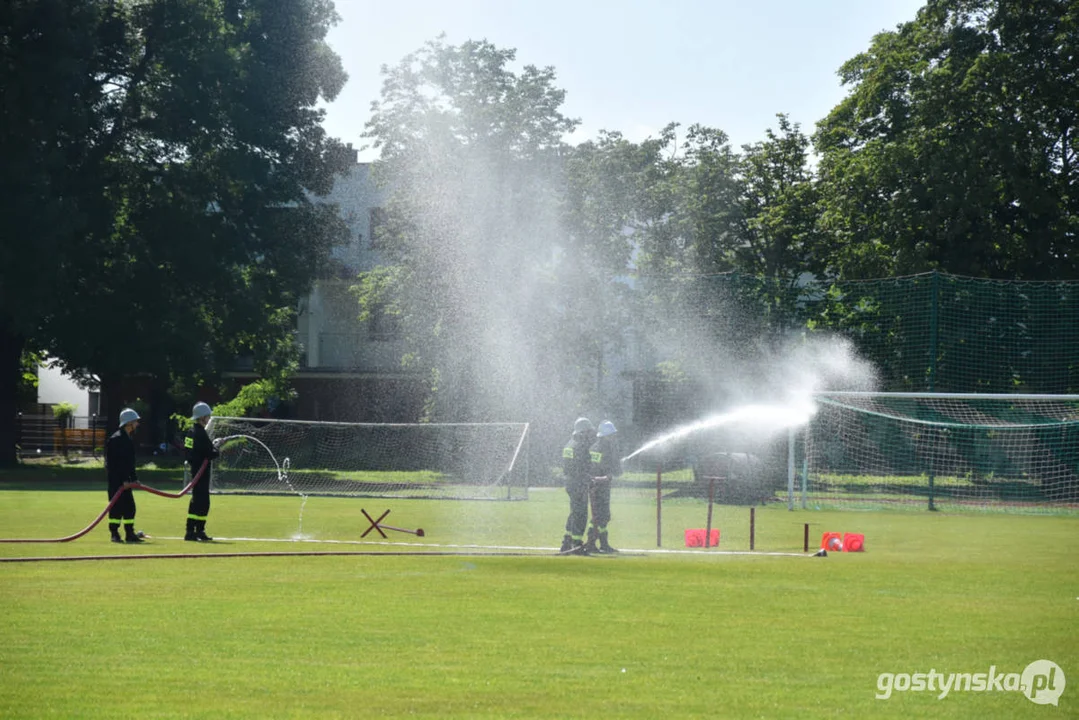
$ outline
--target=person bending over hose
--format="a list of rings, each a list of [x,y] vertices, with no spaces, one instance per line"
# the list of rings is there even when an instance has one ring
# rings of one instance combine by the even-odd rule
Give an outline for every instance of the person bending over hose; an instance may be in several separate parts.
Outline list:
[[[137,428],[140,417],[135,410],[128,408],[122,410],[119,417],[119,429],[108,438],[106,445],[105,460],[108,488],[108,494],[110,501],[125,483],[137,483],[136,470],[136,451],[133,435]],[[117,501],[109,510],[109,529],[112,542],[123,543],[119,533],[120,524],[124,526],[126,541],[130,543],[143,542],[143,533],[135,532],[134,523],[137,506],[131,489],[122,492]]]
[[[211,537],[207,536],[205,529],[210,507],[210,477],[212,461],[220,455],[214,443],[212,443],[205,428],[213,413],[209,405],[203,402],[197,402],[193,408],[192,418],[194,423],[185,440],[185,446],[188,464],[193,475],[199,473],[205,461],[206,466],[191,492],[184,541],[212,541]]]

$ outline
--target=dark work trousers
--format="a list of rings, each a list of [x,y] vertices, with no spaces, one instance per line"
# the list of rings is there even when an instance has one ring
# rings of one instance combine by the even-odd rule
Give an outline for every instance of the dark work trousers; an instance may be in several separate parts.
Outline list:
[[[593,479],[591,493],[592,515],[591,526],[601,533],[606,531],[611,518],[610,502],[611,492],[611,481],[607,476]]]
[[[566,531],[574,540],[582,540],[588,522],[589,482],[580,480],[571,480],[566,484],[566,489],[570,502],[570,512],[566,524]]]
[[[132,490],[127,490],[122,493],[117,501],[109,510],[109,522],[110,526],[117,526],[124,520],[123,524],[133,526],[136,513],[136,505]],[[117,491],[122,487],[123,483],[115,483],[110,482],[108,486],[108,496],[110,501]]]
[[[207,519],[210,507],[210,485],[208,476],[201,478],[197,484],[192,488],[188,511],[188,517],[195,520],[206,521]]]

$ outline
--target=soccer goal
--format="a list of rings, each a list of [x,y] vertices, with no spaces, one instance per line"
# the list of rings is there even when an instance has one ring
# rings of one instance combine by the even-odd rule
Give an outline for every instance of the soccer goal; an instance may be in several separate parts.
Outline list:
[[[801,454],[792,446],[789,489],[791,506],[855,508],[907,507],[946,510],[983,510],[1037,512],[1079,512],[1079,395],[1056,395],[832,392],[816,394],[817,412],[804,431]]]
[[[373,424],[214,417],[210,429],[212,437],[220,441],[220,456],[213,468],[211,487],[214,493],[281,494],[377,497],[509,500],[527,499],[528,483],[528,423]]]

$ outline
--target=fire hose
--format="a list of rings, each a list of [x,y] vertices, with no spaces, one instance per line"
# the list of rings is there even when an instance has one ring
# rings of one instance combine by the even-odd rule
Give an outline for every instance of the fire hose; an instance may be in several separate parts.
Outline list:
[[[136,482],[123,484],[112,497],[106,507],[87,527],[76,533],[65,537],[52,539],[6,539],[0,538],[0,543],[59,543],[73,541],[87,534],[105,518],[110,510],[118,501],[122,493],[129,490],[142,490],[165,498],[178,499],[190,492],[200,479],[208,466],[209,461],[205,460],[192,479],[184,488],[177,493],[170,493]]]

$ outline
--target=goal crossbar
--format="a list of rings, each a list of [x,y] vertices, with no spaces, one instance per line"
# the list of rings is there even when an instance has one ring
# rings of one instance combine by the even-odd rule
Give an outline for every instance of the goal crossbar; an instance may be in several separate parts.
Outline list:
[[[1079,402],[1079,395],[1073,394],[1032,394],[1010,393],[946,393],[924,392],[884,392],[862,391],[820,391],[813,394],[814,399],[825,397],[904,398],[921,399],[991,400],[1042,401]]]
[[[529,423],[360,423],[219,417],[209,427],[212,436],[221,441],[221,457],[215,464],[212,487],[218,493],[323,495],[463,499],[522,499],[527,497],[528,474],[526,445],[529,434]]]
[[[813,396],[817,403],[839,407],[850,407],[863,414],[895,419],[911,424],[945,428],[990,429],[1003,427],[1014,428],[1039,428],[1049,425],[1079,425],[1079,395],[1011,394],[998,393],[992,394],[955,393],[884,392],[880,393],[848,391],[820,393]],[[890,412],[885,408],[877,408],[854,405],[851,401],[860,400],[884,400],[891,399],[968,402],[991,401],[1021,402],[1035,405],[1041,403],[1077,403],[1074,415],[1069,418],[1056,418],[1040,422],[1017,422],[1013,421],[989,423],[966,422],[914,417],[897,412]]]

